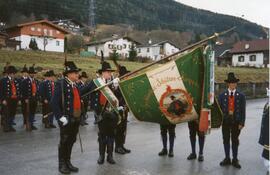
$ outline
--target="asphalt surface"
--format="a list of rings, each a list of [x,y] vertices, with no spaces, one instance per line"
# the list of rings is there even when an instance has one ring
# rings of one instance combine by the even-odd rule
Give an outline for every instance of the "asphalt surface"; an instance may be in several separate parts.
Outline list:
[[[131,154],[121,155],[117,154],[113,155],[117,163],[116,165],[111,165],[107,163],[99,166],[96,162],[98,157],[97,128],[93,123],[93,114],[89,112],[88,125],[80,128],[81,137],[83,141],[84,152],[80,153],[80,147],[78,139],[73,148],[72,159],[73,164],[80,168],[78,175],[176,175],[265,175],[266,171],[261,156],[262,148],[258,143],[263,107],[267,100],[267,98],[247,101],[247,113],[246,126],[242,131],[240,137],[239,158],[242,169],[238,170],[231,166],[227,167],[220,167],[219,163],[224,157],[221,129],[216,129],[211,131],[210,135],[207,134],[204,153],[205,161],[200,163],[197,160],[189,161],[185,158],[189,155],[191,149],[189,139],[187,123],[177,125],[176,130],[175,155],[173,158],[165,157],[159,157],[158,154],[162,147],[160,136],[159,125],[151,123],[139,122],[130,116],[129,120],[126,147],[132,150]],[[0,130],[0,175],[58,175],[58,169],[57,150],[59,139],[59,129],[45,129],[41,124],[41,115],[36,115],[38,130],[31,132],[26,132],[22,126],[22,116],[18,115],[16,118],[16,126],[17,132],[13,133],[4,133]]]

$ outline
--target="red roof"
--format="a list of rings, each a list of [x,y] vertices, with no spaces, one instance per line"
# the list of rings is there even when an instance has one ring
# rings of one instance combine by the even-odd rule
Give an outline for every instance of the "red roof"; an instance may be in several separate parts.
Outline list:
[[[233,53],[245,53],[254,52],[265,51],[269,51],[269,39],[258,39],[260,40],[245,41],[241,41],[235,44],[234,45],[230,52]]]
[[[45,19],[43,20],[42,20],[30,22],[19,24],[18,24],[15,26],[14,26],[7,28],[7,30],[10,29],[18,27],[21,27],[35,24],[44,23],[45,23],[55,28],[56,28],[64,33],[69,34],[70,32],[66,30],[55,24],[54,24],[51,22]]]

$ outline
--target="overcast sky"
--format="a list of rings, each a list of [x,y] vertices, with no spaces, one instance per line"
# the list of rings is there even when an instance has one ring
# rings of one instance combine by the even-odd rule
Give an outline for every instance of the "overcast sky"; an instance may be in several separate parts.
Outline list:
[[[270,27],[270,0],[175,0],[177,1],[190,6],[202,9],[204,9],[219,13],[231,15],[243,18],[261,25],[268,27]]]

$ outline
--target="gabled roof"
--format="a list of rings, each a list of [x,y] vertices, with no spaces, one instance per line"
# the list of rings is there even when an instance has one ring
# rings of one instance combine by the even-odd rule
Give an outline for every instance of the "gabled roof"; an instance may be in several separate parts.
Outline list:
[[[35,21],[24,23],[18,24],[15,26],[10,27],[5,30],[7,30],[15,28],[20,28],[26,26],[37,24],[41,23],[45,23],[53,27],[59,29],[57,30],[61,31],[66,34],[69,34],[70,32],[64,29],[57,25],[56,25],[49,21],[45,19],[43,20]]]
[[[258,40],[246,41],[242,41],[235,44],[234,45],[232,49],[231,48],[231,53],[245,53],[254,52],[265,51],[269,51],[269,39],[260,39]]]
[[[178,48],[180,47],[176,46],[177,45],[168,40],[164,40],[159,42],[158,42],[152,45],[162,45],[166,43],[168,43],[172,45],[177,48]]]
[[[121,39],[121,38],[126,39],[130,41],[137,43],[135,44],[140,44],[140,43],[129,37],[128,36],[122,37],[118,36],[120,37],[115,37],[105,38],[97,41],[91,42],[87,44],[86,45],[86,46],[97,45],[103,44],[110,41]]]

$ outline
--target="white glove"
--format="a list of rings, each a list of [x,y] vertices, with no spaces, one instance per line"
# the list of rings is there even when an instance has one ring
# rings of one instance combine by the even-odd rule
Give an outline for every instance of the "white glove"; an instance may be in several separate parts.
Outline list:
[[[119,85],[120,79],[119,78],[115,78],[114,80],[113,78],[113,84],[115,88],[116,86],[116,89]]]
[[[124,109],[124,107],[123,106],[119,106],[118,108],[117,106],[118,111],[123,111]]]
[[[66,117],[64,116],[63,116],[58,120],[62,122],[63,126],[67,125],[68,123],[68,121]]]

